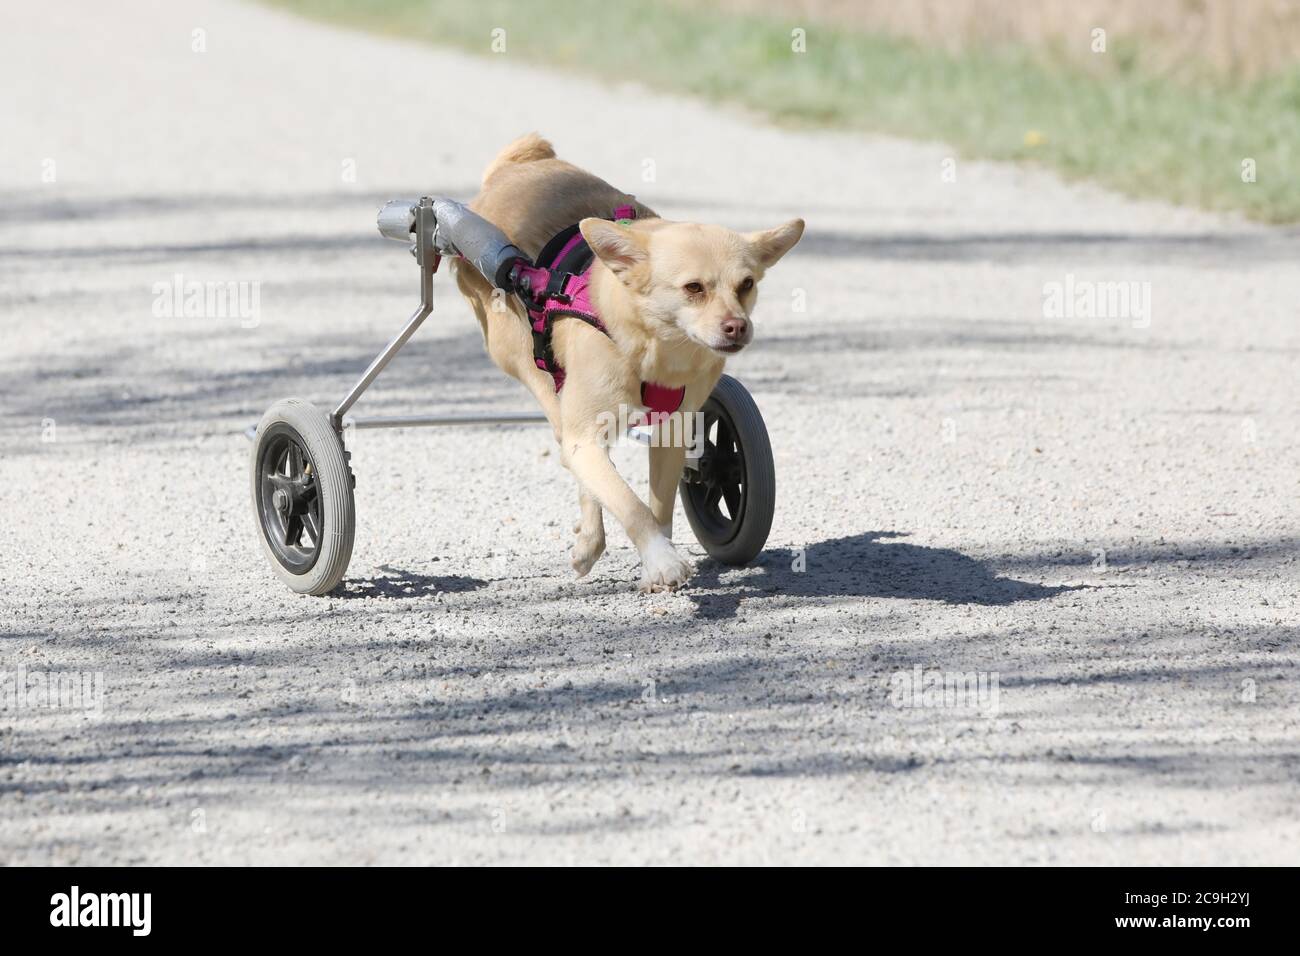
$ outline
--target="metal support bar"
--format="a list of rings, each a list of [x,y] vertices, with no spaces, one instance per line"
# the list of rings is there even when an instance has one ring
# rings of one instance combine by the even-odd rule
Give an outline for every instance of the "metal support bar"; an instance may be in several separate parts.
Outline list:
[[[421,305],[411,317],[402,329],[373,361],[347,395],[331,413],[331,423],[336,431],[341,430],[343,417],[350,409],[401,348],[411,337],[431,312],[429,305]]]
[[[342,431],[344,416],[396,354],[417,330],[433,309],[432,278],[439,258],[433,247],[433,237],[435,222],[432,199],[426,198],[421,199],[415,210],[415,235],[414,252],[420,268],[421,288],[421,304],[399,332],[370,364],[358,381],[330,415],[330,421],[336,431]]]
[[[542,412],[504,412],[500,413],[479,413],[428,415],[410,415],[356,418],[349,416],[339,422],[340,431],[350,428],[361,430],[392,428],[446,426],[525,426],[550,424]],[[247,427],[243,433],[250,442],[256,439],[257,425]]]
[[[495,425],[535,425],[548,423],[546,416],[540,412],[520,412],[516,413],[479,413],[428,415],[408,415],[385,417],[346,418],[342,426],[366,429],[440,426]]]

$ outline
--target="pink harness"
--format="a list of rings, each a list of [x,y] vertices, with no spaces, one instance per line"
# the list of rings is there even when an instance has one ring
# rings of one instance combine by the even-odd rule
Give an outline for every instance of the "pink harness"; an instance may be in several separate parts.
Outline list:
[[[590,296],[590,273],[594,256],[575,223],[552,238],[537,257],[537,267],[520,267],[518,272],[520,296],[528,312],[534,342],[534,359],[536,366],[552,375],[557,394],[563,386],[566,374],[554,356],[551,341],[554,321],[560,318],[571,317],[585,322],[608,336],[608,331],[593,307]],[[685,387],[673,388],[644,381],[641,385],[641,403],[655,415],[676,412],[684,399]],[[635,219],[635,209],[629,204],[617,208],[611,218],[618,221]]]

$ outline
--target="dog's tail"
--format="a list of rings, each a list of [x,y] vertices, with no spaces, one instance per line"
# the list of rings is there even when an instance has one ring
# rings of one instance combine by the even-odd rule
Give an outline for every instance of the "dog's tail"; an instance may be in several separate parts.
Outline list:
[[[511,165],[556,158],[556,154],[552,144],[535,131],[519,137],[504,148],[501,152],[488,166],[483,177],[483,184],[486,185],[493,175],[506,166]]]

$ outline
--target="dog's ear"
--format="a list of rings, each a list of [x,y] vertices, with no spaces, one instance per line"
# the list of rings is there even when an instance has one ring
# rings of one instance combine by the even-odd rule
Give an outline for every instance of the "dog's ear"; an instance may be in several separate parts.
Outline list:
[[[648,249],[641,236],[631,230],[612,222],[597,218],[586,218],[579,223],[580,232],[596,256],[616,274],[621,275],[648,260]]]
[[[804,231],[805,224],[802,219],[794,219],[779,226],[768,230],[746,234],[745,238],[749,241],[763,268],[768,268],[781,259],[800,239]]]

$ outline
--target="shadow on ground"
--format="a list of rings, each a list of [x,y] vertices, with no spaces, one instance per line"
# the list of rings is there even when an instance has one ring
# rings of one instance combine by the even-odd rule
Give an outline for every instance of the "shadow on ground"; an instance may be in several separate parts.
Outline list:
[[[823,541],[802,550],[773,549],[764,553],[758,574],[724,582],[721,577],[730,569],[712,560],[702,563],[687,593],[695,605],[697,615],[706,618],[731,618],[745,599],[774,593],[801,598],[849,597],[924,600],[956,604],[997,606],[1044,599],[1074,588],[1063,586],[1050,587],[999,576],[980,562],[952,549],[926,547],[901,541],[905,533],[885,531],[872,531]]]
[[[1036,625],[1035,602],[1067,590],[1005,578],[955,550],[909,545],[898,533],[874,531],[816,543],[805,551],[806,571],[794,571],[795,551],[772,551],[763,567],[728,574],[710,563],[699,577],[730,595],[688,593],[700,614],[726,618],[743,597],[797,595],[843,609],[846,628],[772,628],[753,616],[713,629],[685,617],[624,615],[570,594],[547,603],[544,627],[520,628],[502,620],[499,583],[419,574],[384,566],[373,579],[349,582],[359,594],[412,598],[402,602],[340,602],[332,629],[313,628],[323,611],[239,611],[162,631],[153,618],[114,620],[101,631],[28,636],[41,642],[31,666],[60,670],[102,666],[94,655],[112,653],[104,718],[90,722],[46,709],[17,716],[0,757],[0,802],[17,819],[59,819],[71,812],[127,817],[145,802],[160,815],[174,811],[184,838],[190,807],[305,806],[304,838],[355,826],[359,801],[376,826],[488,827],[495,807],[511,807],[522,832],[655,830],[672,815],[600,813],[600,801],[569,803],[568,794],[686,779],[724,786],[758,778],[857,778],[869,787],[906,777],[996,771],[1002,784],[1030,794],[1058,785],[1257,790],[1294,783],[1300,759],[1292,734],[1234,740],[1242,677],[1260,682],[1255,712],[1281,720],[1289,705],[1283,669],[1292,665],[1298,630],[1272,627],[1237,634],[1230,658],[1212,636],[1189,632],[1187,621],[1127,617],[1145,633],[1116,641],[1082,626],[1039,641],[1015,636]],[[892,676],[918,667],[1000,674],[1003,710],[994,721],[967,708],[900,710],[891,700]],[[1021,608],[1013,619],[968,632],[905,616],[886,624],[879,601],[835,601],[841,596],[896,596],[949,603]],[[8,849],[32,859],[57,858],[63,837],[31,826]],[[1129,738],[1153,696],[1181,703],[1140,739]],[[1225,726],[1223,745],[1210,745],[1196,735],[1209,719]],[[450,791],[464,798],[428,817],[430,795]],[[172,594],[178,612],[199,608],[199,597]],[[82,844],[98,854],[114,847],[111,834]],[[469,620],[490,621],[489,630],[464,631]],[[108,597],[78,600],[87,613]],[[152,692],[162,677],[176,693]],[[1254,646],[1266,632],[1276,647]]]

